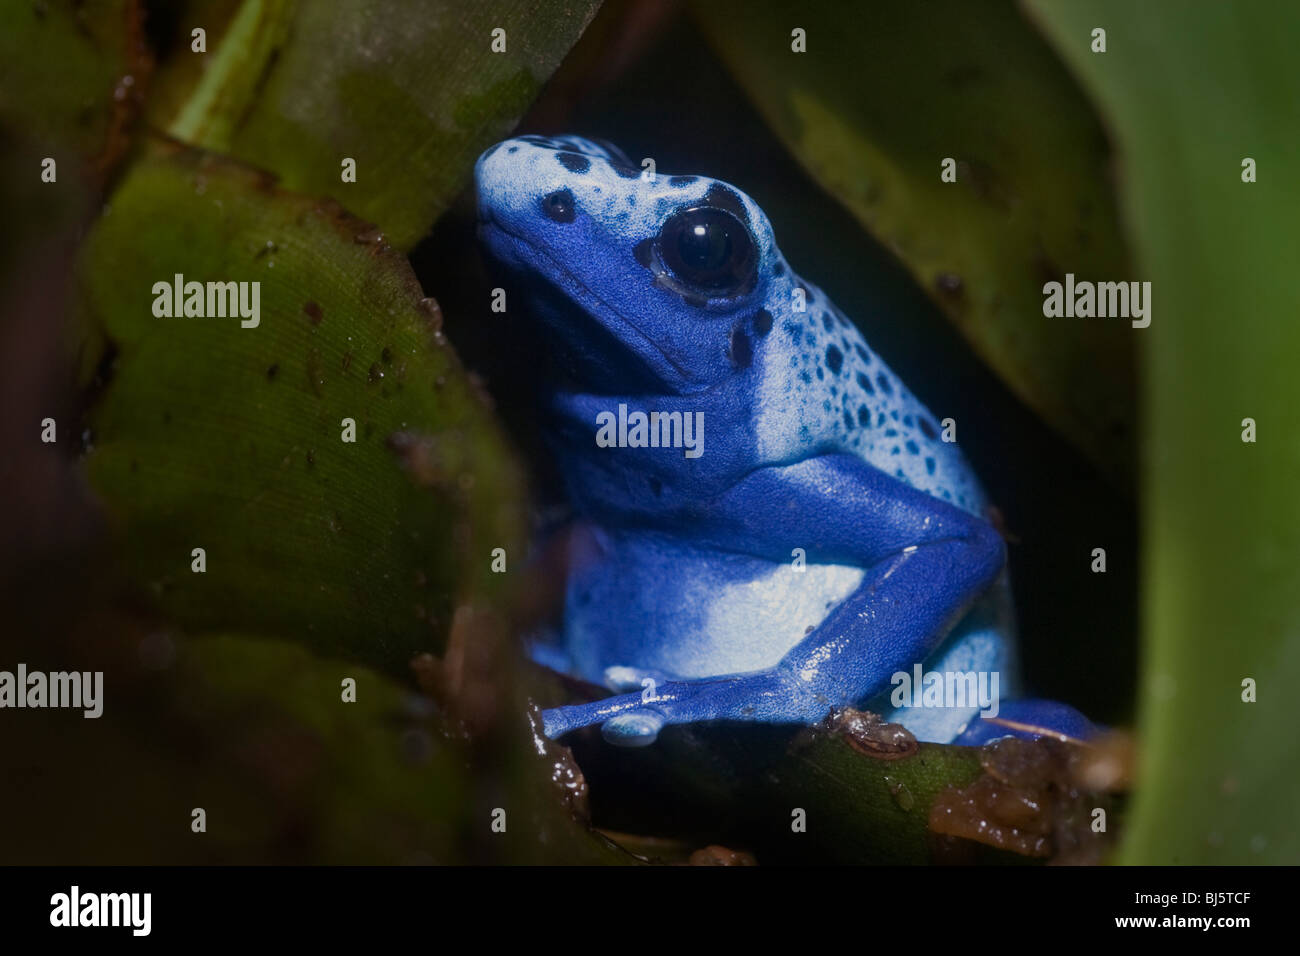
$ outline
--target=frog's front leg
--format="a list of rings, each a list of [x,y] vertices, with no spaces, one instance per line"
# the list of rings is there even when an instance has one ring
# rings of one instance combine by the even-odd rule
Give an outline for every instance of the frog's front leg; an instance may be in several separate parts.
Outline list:
[[[648,745],[665,724],[715,720],[809,723],[820,719],[834,707],[863,701],[884,689],[893,673],[923,660],[1001,570],[1005,557],[1002,539],[988,523],[887,476],[852,455],[828,455],[788,465],[756,469],[710,503],[664,519],[670,529],[708,547],[785,561],[794,548],[804,548],[809,561],[855,565],[868,570],[860,586],[772,668],[762,672],[677,682],[592,703],[545,711],[544,724],[548,736],[557,737],[579,727],[599,723],[607,740],[627,745]]]

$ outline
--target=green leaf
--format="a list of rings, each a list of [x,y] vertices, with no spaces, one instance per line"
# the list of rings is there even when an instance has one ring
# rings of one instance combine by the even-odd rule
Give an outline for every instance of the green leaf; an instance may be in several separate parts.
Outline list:
[[[875,4],[862,23],[847,28],[842,3],[804,3],[795,14],[770,6],[726,0],[693,7],[704,29],[767,122],[816,180],[899,258],[1007,385],[1123,488],[1132,482],[1135,434],[1132,418],[1135,391],[1131,330],[1126,320],[1047,319],[1043,314],[1043,284],[1072,272],[1080,279],[1122,280],[1131,278],[1107,175],[1109,154],[1102,131],[1076,84],[1011,5],[948,0],[925,4]],[[806,29],[807,53],[792,53],[791,30]],[[941,182],[941,161],[957,160],[957,183]]]
[[[437,305],[424,298],[406,260],[334,203],[281,191],[263,174],[180,146],[159,146],[133,167],[86,244],[80,274],[90,329],[104,340],[99,348],[87,345],[86,365],[100,370],[89,418],[93,446],[84,463],[90,480],[117,520],[126,576],[183,626],[291,636],[318,651],[401,671],[414,652],[439,647],[458,603],[501,598],[500,577],[488,571],[493,547],[521,556],[522,492],[519,471],[488,410],[441,336]],[[179,273],[187,281],[260,282],[260,325],[244,329],[239,317],[157,317],[155,283],[172,284]],[[206,571],[192,571],[196,548],[205,549]],[[344,442],[345,419],[355,421],[355,443]]]
[[[127,131],[140,93],[151,67],[144,42],[142,4],[137,0],[109,0],[91,4],[62,0],[16,2],[0,5],[0,122],[43,147],[58,164],[62,182],[75,172],[101,178],[123,154],[128,144]],[[30,173],[37,182],[38,167]]]
[[[21,725],[5,740],[6,808],[27,823],[6,833],[5,863],[148,864],[452,864],[472,862],[627,862],[631,859],[592,833],[554,800],[547,762],[532,751],[521,714],[505,748],[491,752],[491,773],[473,772],[465,742],[450,734],[432,701],[357,663],[318,658],[294,643],[224,634],[176,640],[164,631],[140,632],[137,625],[101,616],[76,658],[106,668],[102,716],[95,720],[55,710],[27,710],[12,715]],[[491,832],[492,810],[499,805],[509,811],[507,833]],[[206,832],[192,832],[193,809],[206,812]],[[355,680],[355,701],[342,700],[343,680]]]
[[[595,13],[599,0],[583,0],[558,6],[515,0],[475,3],[435,2],[414,7],[403,0],[348,0],[327,4],[274,0],[246,0],[229,25],[207,72],[173,122],[170,133],[192,144],[231,155],[278,174],[289,189],[333,197],[364,218],[381,224],[389,241],[402,250],[412,247],[465,185],[477,153],[507,134]],[[341,181],[343,159],[356,160],[356,182]],[[505,30],[505,52],[492,52],[493,30]]]
[[[1146,359],[1146,425],[1144,617],[1147,625],[1140,725],[1142,745],[1137,795],[1123,858],[1136,864],[1300,863],[1300,830],[1294,825],[1300,796],[1300,696],[1300,643],[1295,635],[1300,598],[1300,502],[1296,492],[1300,390],[1294,366],[1300,351],[1300,289],[1294,278],[1294,234],[1300,215],[1300,140],[1294,114],[1300,95],[1293,46],[1300,29],[1300,8],[1261,0],[1174,5],[1101,1],[1088,5],[1036,0],[1028,5],[1097,101],[1120,146],[1124,214],[1156,305],[1151,327],[1142,333]],[[1107,52],[1091,53],[1091,32],[1097,26],[1107,30]],[[1258,183],[1242,182],[1242,161],[1249,156],[1258,163]],[[1258,422],[1258,442],[1242,442],[1244,418]],[[1245,680],[1257,682],[1258,703],[1243,703]]]

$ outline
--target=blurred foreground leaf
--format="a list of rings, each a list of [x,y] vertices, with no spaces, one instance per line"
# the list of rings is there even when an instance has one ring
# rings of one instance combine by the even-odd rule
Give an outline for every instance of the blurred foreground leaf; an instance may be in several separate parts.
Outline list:
[[[336,198],[356,214],[380,224],[395,247],[410,249],[466,183],[477,153],[507,134],[595,13],[599,0],[544,4],[521,0],[460,3],[449,0],[419,4],[398,0],[345,0],[330,4],[281,0],[245,0],[226,30],[206,72],[172,123],[169,132],[188,143],[228,154],[277,173],[289,189]],[[356,182],[342,182],[342,163],[347,157],[356,161]],[[493,30],[503,29],[504,52],[493,52]]]
[[[869,230],[893,251],[1012,390],[1087,454],[1100,470],[1126,489],[1133,481],[1135,431],[1133,333],[1124,319],[1047,319],[1042,314],[1044,284],[1073,272],[1079,280],[1131,280],[1107,175],[1108,146],[1086,100],[1051,52],[1011,4],[974,4],[960,0],[923,4],[873,4],[863,18],[833,1],[801,5],[795,17],[777,6],[726,0],[693,7],[706,32],[767,121],[809,172]],[[950,157],[957,161],[957,183],[941,182],[941,162]],[[791,29],[806,29],[807,53],[792,53]]]
[[[483,595],[494,583],[488,569],[493,547],[519,553],[522,495],[519,473],[483,399],[469,383],[440,333],[437,305],[424,299],[406,260],[332,202],[281,192],[263,175],[215,157],[167,144],[153,148],[122,183],[85,247],[81,277],[89,329],[85,358],[93,389],[87,474],[121,528],[125,572],[183,626],[291,636],[317,651],[403,672],[413,652],[438,648],[457,602]],[[157,317],[153,287],[179,274],[187,281],[260,281],[260,325],[243,329],[240,317]],[[206,572],[191,571],[195,548],[206,550]],[[355,443],[344,442],[345,419],[355,421]]]
[[[0,5],[0,121],[44,148],[58,164],[61,182],[80,170],[100,177],[126,149],[128,125],[150,66],[144,40],[141,0],[106,0],[90,4],[69,0],[13,1]],[[26,170],[37,183],[40,167]]]
[[[1124,163],[1122,200],[1145,278],[1151,280],[1157,308],[1145,338],[1148,442],[1144,481],[1146,646],[1140,719],[1143,761],[1124,860],[1148,864],[1300,863],[1300,744],[1295,733],[1300,718],[1300,505],[1295,486],[1300,464],[1300,383],[1294,369],[1300,350],[1300,289],[1295,280],[1295,229],[1300,217],[1300,138],[1295,117],[1300,95],[1293,46],[1300,29],[1300,8],[1264,0],[1173,5],[1103,1],[1087,5],[1033,0],[1028,6],[1094,95],[1115,133]],[[1108,52],[1091,53],[1091,32],[1106,28]],[[1258,183],[1242,182],[1244,158],[1258,163]],[[1241,441],[1245,417],[1258,423],[1257,443]],[[1243,703],[1243,681],[1256,682],[1258,703]]]

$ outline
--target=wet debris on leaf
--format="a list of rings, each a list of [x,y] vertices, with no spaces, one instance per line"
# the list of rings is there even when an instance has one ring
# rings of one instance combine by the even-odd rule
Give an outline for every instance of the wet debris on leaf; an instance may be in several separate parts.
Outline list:
[[[688,861],[690,866],[757,866],[757,859],[751,854],[744,851],[733,850],[719,845],[708,845],[693,852]]]
[[[822,724],[820,728],[842,737],[858,752],[877,759],[891,760],[907,757],[916,752],[919,745],[913,734],[901,725],[884,722],[876,713],[848,708],[836,708]]]
[[[970,841],[1058,864],[1100,864],[1114,841],[1114,792],[1126,788],[1132,751],[1112,745],[1109,737],[1099,746],[1049,738],[1030,740],[1008,737],[989,742],[980,749],[981,776],[965,788],[948,787],[937,796],[930,809],[929,828],[936,835]],[[1094,829],[1099,818],[1106,820],[1105,830]]]

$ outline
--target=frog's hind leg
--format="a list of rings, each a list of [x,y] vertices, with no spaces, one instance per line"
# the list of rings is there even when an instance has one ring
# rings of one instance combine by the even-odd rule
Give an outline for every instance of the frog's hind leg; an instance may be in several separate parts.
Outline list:
[[[1075,740],[1088,740],[1098,735],[1101,729],[1076,709],[1055,701],[1029,698],[1004,702],[1000,705],[997,715],[992,717],[976,717],[952,742],[960,745],[977,746],[998,738],[1011,736],[1030,740],[1042,736],[1067,738]]]

